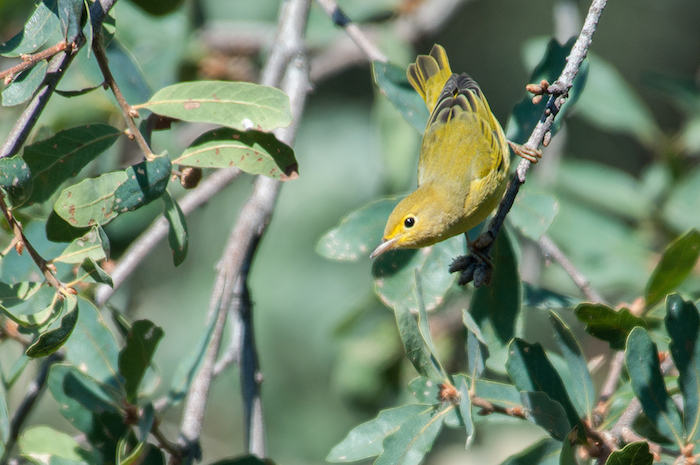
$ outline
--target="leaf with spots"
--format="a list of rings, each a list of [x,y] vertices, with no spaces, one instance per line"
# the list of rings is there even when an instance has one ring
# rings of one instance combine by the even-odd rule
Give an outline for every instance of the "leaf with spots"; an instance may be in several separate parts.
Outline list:
[[[224,168],[235,166],[246,172],[253,174],[260,174],[284,181],[298,178],[298,165],[292,149],[277,139],[273,134],[252,130],[244,132],[228,128],[222,128],[205,133],[196,139],[173,163],[188,166],[192,166],[204,168]]]
[[[145,103],[135,106],[136,109],[146,108],[157,114],[186,121],[216,124],[244,131],[251,129],[268,132],[276,128],[288,126],[292,120],[289,97],[278,89],[245,82],[199,81],[177,84],[161,89]]]
[[[87,179],[63,190],[54,206],[54,211],[71,226],[76,228],[89,227],[95,225],[105,225],[117,216],[118,212],[113,209],[115,194],[120,185],[128,179],[125,171],[118,171],[104,174],[96,178]]]
[[[115,190],[113,210],[119,213],[135,210],[161,197],[164,193],[171,174],[171,162],[168,156],[159,156],[150,161],[146,161],[129,167],[125,172],[128,178]]]

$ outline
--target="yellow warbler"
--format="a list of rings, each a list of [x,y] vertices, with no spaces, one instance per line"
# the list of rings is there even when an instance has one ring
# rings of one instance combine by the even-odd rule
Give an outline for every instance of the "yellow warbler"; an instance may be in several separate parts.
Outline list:
[[[421,145],[418,172],[418,188],[399,203],[388,218],[382,242],[371,254],[373,258],[388,250],[425,247],[466,232],[484,220],[498,204],[504,193],[510,161],[509,147],[503,129],[494,116],[477,83],[466,74],[452,74],[445,49],[436,43],[428,56],[420,55],[407,71],[408,80],[425,101],[430,114]]]

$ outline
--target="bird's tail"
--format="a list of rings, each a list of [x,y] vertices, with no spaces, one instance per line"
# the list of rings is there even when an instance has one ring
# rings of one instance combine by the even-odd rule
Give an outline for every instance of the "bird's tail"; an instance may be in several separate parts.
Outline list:
[[[442,46],[435,44],[432,49],[429,55],[420,55],[416,58],[416,62],[409,65],[407,72],[407,76],[410,83],[425,101],[429,112],[432,113],[439,97],[447,81],[452,74],[447,56],[445,50]]]

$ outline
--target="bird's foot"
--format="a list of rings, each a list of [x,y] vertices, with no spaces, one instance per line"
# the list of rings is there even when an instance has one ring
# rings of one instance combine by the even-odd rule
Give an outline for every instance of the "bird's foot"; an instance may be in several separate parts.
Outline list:
[[[508,141],[508,143],[514,152],[519,156],[530,161],[532,163],[537,163],[542,156],[542,151],[540,150],[532,149],[516,143]]]
[[[490,284],[493,272],[493,264],[487,251],[493,243],[493,238],[488,231],[477,238],[477,239],[468,243],[469,254],[455,258],[449,268],[449,273],[461,272],[457,282],[462,287],[473,280],[476,288],[481,286]]]

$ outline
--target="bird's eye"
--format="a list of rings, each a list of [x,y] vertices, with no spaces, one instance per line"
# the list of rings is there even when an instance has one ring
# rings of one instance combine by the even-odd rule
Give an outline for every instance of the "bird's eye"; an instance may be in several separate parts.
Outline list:
[[[407,228],[412,228],[415,224],[415,218],[413,217],[407,217],[404,221],[404,226]]]

